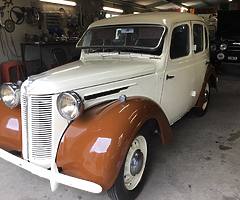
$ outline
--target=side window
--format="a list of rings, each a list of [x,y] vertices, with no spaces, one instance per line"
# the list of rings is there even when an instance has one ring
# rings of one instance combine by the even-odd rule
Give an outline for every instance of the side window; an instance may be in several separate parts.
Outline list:
[[[207,29],[205,26],[205,49],[209,48],[208,47],[209,39]]]
[[[190,49],[189,29],[189,26],[186,24],[185,24],[175,27],[172,33],[171,45],[170,50],[170,58],[173,59],[179,58],[182,57],[189,55]]]
[[[204,47],[203,30],[203,25],[199,24],[195,24],[193,25],[193,29],[194,45],[194,52],[197,53],[203,51]]]

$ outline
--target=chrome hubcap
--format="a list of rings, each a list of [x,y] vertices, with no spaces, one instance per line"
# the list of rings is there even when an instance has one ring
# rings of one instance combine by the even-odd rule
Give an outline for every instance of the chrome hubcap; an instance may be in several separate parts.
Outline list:
[[[130,169],[131,175],[135,176],[135,175],[139,174],[143,166],[144,157],[142,152],[138,149],[139,150],[136,150],[131,160],[130,167]]]

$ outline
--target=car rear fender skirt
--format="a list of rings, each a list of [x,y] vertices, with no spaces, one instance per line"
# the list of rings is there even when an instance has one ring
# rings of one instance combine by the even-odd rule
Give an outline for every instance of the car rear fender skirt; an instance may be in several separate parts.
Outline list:
[[[206,101],[204,93],[205,93],[206,84],[209,83],[211,88],[212,87],[215,88],[217,91],[217,76],[214,66],[210,65],[209,65],[206,72],[204,80],[200,94],[197,102],[195,106],[197,108],[201,108],[202,106]]]
[[[147,98],[141,97],[132,97],[123,102],[118,100],[111,102],[101,104],[88,110],[80,117],[73,122],[67,129],[60,142],[56,160],[57,166],[62,169],[63,174],[74,176],[85,180],[92,181],[102,186],[106,190],[111,188],[117,177],[130,145],[134,138],[145,122],[153,119],[158,122],[161,135],[161,140],[163,144],[171,143],[172,135],[172,131],[166,116],[158,104]]]
[[[19,153],[22,149],[22,137],[21,112],[20,107],[15,108],[11,109],[4,105],[4,104],[1,100],[0,103],[0,148],[10,151],[19,151]]]

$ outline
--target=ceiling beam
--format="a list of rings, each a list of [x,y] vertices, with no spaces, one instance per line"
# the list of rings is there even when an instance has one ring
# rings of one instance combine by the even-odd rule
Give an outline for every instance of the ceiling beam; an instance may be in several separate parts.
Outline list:
[[[103,0],[103,3],[110,5],[116,5],[121,7],[128,6],[136,10],[141,12],[142,11],[160,11],[156,7],[165,5],[169,3],[172,3],[178,6],[182,7],[182,6],[187,8],[189,9],[193,7],[183,5],[181,0],[159,0],[158,2],[154,3],[151,4],[146,6],[135,3],[130,1],[114,0]],[[200,0],[204,3],[210,6],[211,5],[212,7],[212,4],[211,4],[205,0]]]
[[[190,9],[191,7],[183,5],[181,1],[177,0],[166,0],[170,3],[172,3],[178,6],[182,7],[182,6],[187,8]]]
[[[149,9],[151,9],[156,7],[161,6],[168,4],[169,3],[165,0],[161,0],[155,3],[152,3],[152,4],[145,6]]]
[[[147,8],[144,6],[131,2],[127,1],[115,0],[103,0],[103,3],[114,4],[120,6],[130,6],[130,7],[142,10],[146,10]]]
[[[215,6],[211,3],[205,0],[201,0],[202,2],[208,6],[214,7],[212,6]]]

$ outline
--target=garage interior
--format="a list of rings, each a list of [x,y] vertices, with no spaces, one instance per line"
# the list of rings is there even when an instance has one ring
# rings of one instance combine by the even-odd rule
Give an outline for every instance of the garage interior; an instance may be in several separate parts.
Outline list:
[[[205,19],[210,31],[210,45],[215,43],[218,19],[218,11],[240,11],[240,2],[236,0],[114,0],[73,0],[69,1],[45,0],[0,0],[0,73],[0,84],[8,82],[24,81],[30,76],[35,75],[79,59],[81,52],[75,47],[79,39],[91,23],[101,19],[115,17],[125,14],[136,14],[150,12],[187,12],[199,15]],[[207,114],[201,118],[197,118],[190,112],[173,126],[174,140],[170,145],[160,146],[157,138],[153,143],[152,163],[144,189],[137,199],[142,200],[223,200],[240,200],[240,161],[239,157],[240,151],[240,127],[239,123],[240,115],[240,69],[237,61],[232,64],[220,64],[212,58],[212,63],[217,69],[219,82],[217,91],[211,89],[211,100]],[[60,200],[64,199],[73,200],[104,200],[109,198],[106,193],[95,195],[65,186],[60,186],[56,193],[51,192],[48,181],[39,178],[7,162],[0,160],[0,199],[19,200]]]

